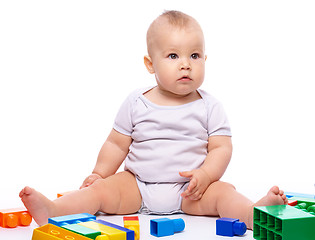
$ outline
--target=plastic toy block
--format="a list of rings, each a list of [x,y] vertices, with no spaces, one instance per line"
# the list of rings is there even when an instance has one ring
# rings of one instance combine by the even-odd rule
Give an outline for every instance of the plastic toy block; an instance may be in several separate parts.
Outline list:
[[[90,228],[76,224],[67,224],[69,225],[65,225],[61,227],[64,228],[68,230],[84,236],[89,238],[94,239],[98,236],[102,234],[100,233],[102,232],[94,230]]]
[[[140,236],[140,229],[139,220],[138,216],[125,216],[124,218],[123,216],[124,227],[128,229],[133,230],[135,233],[135,240],[139,240]]]
[[[27,209],[21,208],[13,208],[15,209],[10,209],[0,210],[0,226],[6,228],[14,228],[18,226],[28,226],[31,224],[32,220],[32,218],[28,211],[25,210]]]
[[[297,203],[301,203],[304,202],[310,204],[310,205],[314,205],[315,203],[315,199],[310,198],[298,197],[292,197],[288,200],[292,201],[296,201],[295,200],[299,202]]]
[[[137,216],[124,216],[123,219],[125,221],[139,221],[139,217]]]
[[[95,222],[105,225],[109,227],[115,228],[126,233],[126,240],[134,240],[135,238],[135,233],[134,231],[118,225],[102,220],[96,220]]]
[[[34,229],[33,233],[32,240],[91,240],[91,239],[65,229],[51,224],[48,224],[41,227]]]
[[[217,235],[233,237],[234,236],[239,236],[244,235],[247,229],[247,227],[245,223],[244,222],[240,222],[239,219],[227,218],[221,218],[216,220],[216,233]]]
[[[292,206],[296,206],[298,203],[298,201],[296,200],[289,200],[288,203],[288,205]]]
[[[166,236],[173,235],[174,233],[183,231],[185,227],[185,223],[183,219],[181,218],[175,219],[163,218],[159,218],[161,219],[156,219],[150,220],[150,234],[157,237],[161,237]]]
[[[298,193],[292,192],[285,192],[284,194],[288,197],[286,198],[296,197],[300,197],[304,198],[315,199],[315,195],[309,194]]]
[[[285,205],[275,205],[277,206],[257,207],[254,208],[254,231],[253,235],[255,239],[263,240],[272,240],[270,239],[279,240],[307,240],[314,239],[315,233],[315,217],[311,214],[291,206]]]
[[[98,221],[93,221],[80,223],[78,224],[92,229],[93,229],[97,231],[100,231],[102,235],[107,236],[107,239],[110,240],[134,240],[134,232],[130,230],[126,229],[131,232],[132,232],[131,239],[129,235],[129,239],[127,236],[128,235],[126,231],[123,231],[115,227],[109,226],[107,225],[113,225],[119,227],[119,226],[112,224],[109,223],[101,220],[96,220]],[[103,224],[103,222],[105,223],[107,224]]]
[[[315,215],[315,199],[304,198],[298,197],[294,197],[290,198],[290,201],[288,205],[293,206],[298,209],[303,210],[301,211],[307,212],[313,215]]]
[[[69,224],[74,224],[83,222],[96,220],[96,217],[93,215],[87,213],[84,213],[80,214],[76,214],[63,216],[51,218],[48,219],[48,223],[53,224],[57,226],[63,226]]]

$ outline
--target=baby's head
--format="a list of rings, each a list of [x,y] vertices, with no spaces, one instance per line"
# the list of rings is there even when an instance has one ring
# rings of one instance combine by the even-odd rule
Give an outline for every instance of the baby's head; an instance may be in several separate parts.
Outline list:
[[[205,44],[202,29],[196,20],[190,16],[178,11],[166,11],[152,22],[147,32],[147,43],[148,55],[144,58],[146,67],[150,73],[154,73],[159,87],[178,95],[186,95],[196,90],[202,83],[204,78],[205,62],[206,58],[205,51]]]
[[[162,14],[152,22],[147,32],[147,47],[149,55],[151,56],[158,37],[167,37],[167,31],[170,30],[187,30],[192,29],[200,32],[202,38],[203,38],[203,34],[202,30],[200,26],[196,20],[190,16],[182,12],[178,11],[166,11]]]

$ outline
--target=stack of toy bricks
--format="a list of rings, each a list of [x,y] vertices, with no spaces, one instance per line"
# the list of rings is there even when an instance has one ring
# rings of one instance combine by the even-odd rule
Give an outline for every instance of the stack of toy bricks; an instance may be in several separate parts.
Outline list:
[[[135,240],[139,240],[140,238],[140,229],[139,220],[138,216],[125,216],[124,218],[123,216],[124,227],[128,229],[133,230],[135,235]]]
[[[83,213],[81,214],[77,214],[58,217],[50,218],[47,225],[34,229],[32,240],[92,240],[134,240],[134,231],[128,229],[102,220],[96,220],[96,217],[87,213]]]
[[[254,207],[254,238],[260,240],[306,240],[315,239],[315,199],[310,199],[294,197],[289,200],[291,201],[295,201],[295,206],[285,205],[281,205],[261,207]]]

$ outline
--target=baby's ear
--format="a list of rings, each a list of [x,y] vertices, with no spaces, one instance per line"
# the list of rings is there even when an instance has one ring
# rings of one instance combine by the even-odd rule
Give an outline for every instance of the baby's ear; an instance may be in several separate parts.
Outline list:
[[[145,56],[144,57],[144,63],[149,73],[153,74],[154,73],[155,73],[153,66],[151,57],[147,55]]]

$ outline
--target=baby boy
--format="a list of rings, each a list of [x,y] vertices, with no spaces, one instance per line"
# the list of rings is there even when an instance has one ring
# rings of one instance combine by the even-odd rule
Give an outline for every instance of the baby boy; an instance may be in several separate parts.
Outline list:
[[[156,77],[156,86],[137,90],[130,94],[123,104],[116,117],[113,128],[100,151],[93,173],[85,179],[80,189],[52,201],[30,187],[25,187],[20,194],[21,199],[35,220],[40,225],[46,224],[49,217],[85,212],[94,214],[99,210],[109,214],[156,213],[156,214],[185,213],[189,214],[237,218],[246,223],[249,228],[253,228],[253,207],[261,205],[278,205],[288,203],[285,194],[275,186],[258,202],[254,203],[236,191],[233,185],[220,180],[230,161],[232,153],[231,133],[228,121],[221,104],[212,96],[199,88],[203,83],[205,75],[205,43],[202,29],[195,19],[179,11],[166,11],[151,24],[147,33],[147,43],[148,55],[143,58],[148,71]],[[116,173],[119,167],[125,161],[125,168],[123,172]]]

